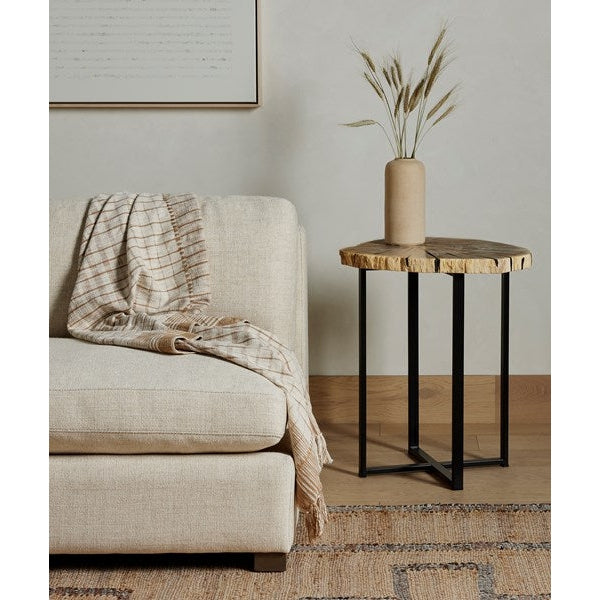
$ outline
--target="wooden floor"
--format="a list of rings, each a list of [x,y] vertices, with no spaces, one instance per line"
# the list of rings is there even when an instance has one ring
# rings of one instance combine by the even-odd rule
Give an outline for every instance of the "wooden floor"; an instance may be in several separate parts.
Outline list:
[[[510,447],[510,468],[495,466],[466,468],[464,474],[464,490],[454,492],[432,475],[425,473],[370,475],[366,478],[357,477],[358,457],[357,423],[343,424],[320,423],[335,463],[324,468],[321,476],[328,505],[361,504],[475,503],[522,503],[550,501],[550,424],[511,424]],[[368,431],[368,466],[399,464],[411,462],[402,451],[406,446],[406,425],[389,426],[372,425]],[[474,424],[465,426],[465,457],[483,456],[490,457],[499,455],[497,426],[484,424]],[[421,446],[437,459],[450,460],[450,425],[429,424],[421,427]]]

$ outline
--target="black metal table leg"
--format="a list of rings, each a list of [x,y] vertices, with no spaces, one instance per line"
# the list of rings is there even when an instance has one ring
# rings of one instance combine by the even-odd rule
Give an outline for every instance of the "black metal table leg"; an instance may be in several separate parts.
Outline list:
[[[464,318],[465,314],[464,297],[465,273],[453,274],[452,324],[452,456],[450,461],[439,461],[419,447],[419,282],[418,273],[408,273],[408,453],[416,462],[407,464],[367,467],[367,371],[366,348],[366,274],[369,269],[359,269],[359,477],[365,477],[370,474],[396,473],[426,471],[441,478],[454,490],[463,490],[463,475],[465,467],[496,465],[508,466],[508,336],[509,284],[508,273],[502,275],[501,372],[501,457],[464,459]]]
[[[366,353],[366,269],[359,269],[359,473],[359,477],[367,477],[367,444],[366,437],[367,415],[367,378]]]
[[[408,273],[408,443],[409,455],[418,450],[419,445],[419,331],[419,285],[418,273]]]
[[[509,273],[502,273],[501,296],[501,365],[500,388],[500,453],[502,461],[502,466],[509,467]]]
[[[457,490],[463,489],[464,435],[464,274],[453,274],[453,316],[452,339],[452,479],[451,483],[452,489]]]

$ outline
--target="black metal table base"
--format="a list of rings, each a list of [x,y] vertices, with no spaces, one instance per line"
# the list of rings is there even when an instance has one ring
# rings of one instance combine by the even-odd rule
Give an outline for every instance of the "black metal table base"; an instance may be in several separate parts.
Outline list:
[[[454,490],[463,490],[463,470],[468,467],[498,465],[507,467],[509,463],[509,448],[508,444],[509,428],[508,350],[509,346],[509,273],[502,273],[501,294],[501,349],[500,402],[500,457],[464,459],[464,274],[451,274],[453,279],[452,324],[452,457],[450,461],[438,461],[419,447],[419,304],[418,273],[408,273],[408,455],[418,462],[389,466],[367,467],[367,442],[366,438],[367,412],[366,318],[366,269],[359,269],[359,477],[365,477],[371,474],[379,474],[427,471],[443,479]]]

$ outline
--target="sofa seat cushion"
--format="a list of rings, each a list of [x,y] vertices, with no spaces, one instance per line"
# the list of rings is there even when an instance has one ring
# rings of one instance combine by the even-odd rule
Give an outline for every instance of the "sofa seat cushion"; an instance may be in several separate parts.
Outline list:
[[[116,346],[98,345],[70,338],[50,338],[50,453],[111,453],[115,454],[249,452],[273,446],[284,436],[287,414],[285,399],[282,391],[262,376],[227,361],[204,355],[167,355]]]

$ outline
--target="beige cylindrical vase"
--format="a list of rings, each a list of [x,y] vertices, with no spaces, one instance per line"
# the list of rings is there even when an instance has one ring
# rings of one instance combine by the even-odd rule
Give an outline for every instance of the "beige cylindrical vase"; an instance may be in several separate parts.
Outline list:
[[[425,243],[425,167],[421,161],[414,159],[396,159],[387,163],[385,169],[385,242],[389,244],[402,245],[412,245]]]

